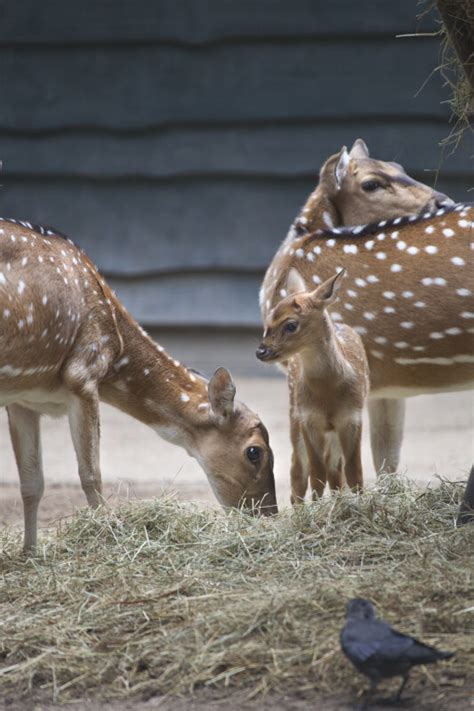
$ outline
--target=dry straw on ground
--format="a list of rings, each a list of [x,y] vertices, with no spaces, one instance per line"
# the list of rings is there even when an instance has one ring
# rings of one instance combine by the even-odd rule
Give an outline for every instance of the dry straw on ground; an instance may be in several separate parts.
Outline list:
[[[445,649],[457,650],[457,657],[434,670],[419,669],[410,685],[418,693],[437,687],[442,697],[460,690],[474,667],[472,556],[474,526],[455,527],[454,521],[462,487],[448,483],[423,491],[402,479],[390,477],[358,497],[347,492],[264,520],[236,512],[229,515],[192,507],[170,498],[126,505],[117,510],[81,511],[69,522],[43,536],[37,557],[26,559],[19,555],[19,533],[5,531],[0,535],[2,587],[0,594],[0,698],[22,698],[37,694],[59,702],[82,697],[117,698],[135,694],[146,697],[158,693],[186,693],[200,688],[243,689],[250,695],[268,691],[347,692],[348,696],[365,686],[339,651],[338,635],[347,598],[357,595],[373,599],[382,615],[401,628]]]

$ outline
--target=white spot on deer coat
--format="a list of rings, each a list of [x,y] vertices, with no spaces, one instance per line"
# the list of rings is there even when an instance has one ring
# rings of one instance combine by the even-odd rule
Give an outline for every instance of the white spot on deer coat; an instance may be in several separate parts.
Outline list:
[[[464,266],[465,264],[465,260],[459,257],[456,256],[451,259],[451,261],[452,263],[457,266]]]
[[[391,272],[395,272],[394,273],[402,271],[402,269],[401,265],[394,263],[396,264],[392,264],[390,268]]]
[[[19,280],[18,285],[18,293],[20,296],[23,292],[25,288],[25,283],[22,281],[24,280]]]
[[[407,253],[411,255],[416,255],[419,251],[419,249],[417,247],[411,246],[407,248]]]
[[[466,297],[471,295],[471,291],[469,289],[465,288],[460,288],[456,290],[457,294],[463,297]]]
[[[438,248],[436,246],[432,245],[429,245],[425,247],[425,251],[429,254],[435,254],[438,252]]]
[[[445,228],[444,230],[443,228],[443,235],[448,238],[454,236],[454,234],[455,234],[453,230],[449,228]]]

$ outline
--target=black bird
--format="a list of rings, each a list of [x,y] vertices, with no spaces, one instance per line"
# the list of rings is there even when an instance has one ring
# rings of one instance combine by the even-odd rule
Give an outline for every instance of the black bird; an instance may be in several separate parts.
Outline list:
[[[416,665],[433,663],[454,656],[453,652],[443,652],[424,644],[411,636],[405,635],[395,630],[387,623],[377,618],[374,606],[367,599],[355,598],[348,602],[346,610],[347,619],[340,635],[341,647],[344,653],[358,670],[369,678],[371,683],[366,700],[372,695],[381,679],[399,675],[403,677],[402,684],[391,701],[397,704],[407,682],[411,668]]]

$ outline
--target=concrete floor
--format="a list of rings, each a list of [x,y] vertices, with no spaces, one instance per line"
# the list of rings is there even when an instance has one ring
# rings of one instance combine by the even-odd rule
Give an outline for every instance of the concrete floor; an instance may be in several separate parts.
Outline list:
[[[167,349],[182,361],[209,375],[219,365],[224,364],[232,370],[237,386],[237,397],[258,412],[268,429],[275,456],[275,472],[279,505],[289,504],[289,469],[291,453],[288,428],[287,388],[285,379],[273,367],[260,364],[253,355],[260,335],[256,332],[232,332],[226,333],[211,331],[185,334],[168,331],[153,334]],[[144,498],[175,490],[181,498],[217,505],[202,469],[184,451],[158,438],[154,432],[105,404],[102,408],[102,431],[101,456],[106,495],[112,499],[133,497]],[[439,475],[451,479],[464,479],[474,459],[473,437],[474,401],[472,392],[415,397],[408,401],[404,444],[402,452],[402,468],[415,480],[425,484]],[[84,499],[80,488],[67,420],[43,419],[43,446],[46,489],[42,503],[40,521],[45,524],[63,515],[69,515],[75,507],[84,505]],[[6,412],[0,409],[0,523],[19,523],[21,519],[21,504],[15,463],[8,434]],[[364,428],[363,457],[365,482],[370,483],[375,477],[371,457],[366,417]]]

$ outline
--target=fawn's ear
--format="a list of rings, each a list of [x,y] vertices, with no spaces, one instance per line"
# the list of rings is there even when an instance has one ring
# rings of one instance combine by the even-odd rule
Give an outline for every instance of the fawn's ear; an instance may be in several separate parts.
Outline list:
[[[367,159],[370,157],[368,148],[365,142],[359,137],[354,143],[351,149],[349,154],[350,158],[356,159]]]
[[[347,174],[350,161],[350,157],[345,146],[340,150],[339,158],[336,164],[335,171],[335,179],[337,190],[340,190],[342,182]]]
[[[287,278],[286,289],[288,295],[292,295],[304,292],[306,292],[306,286],[303,278],[300,273],[296,268],[292,267],[289,271]]]
[[[346,272],[344,268],[324,282],[312,292],[311,297],[313,304],[325,307],[334,302],[337,297],[337,293],[342,283],[342,280]]]
[[[208,384],[208,395],[212,410],[214,414],[221,418],[226,418],[233,412],[236,389],[230,373],[225,367],[219,367],[215,372]]]

